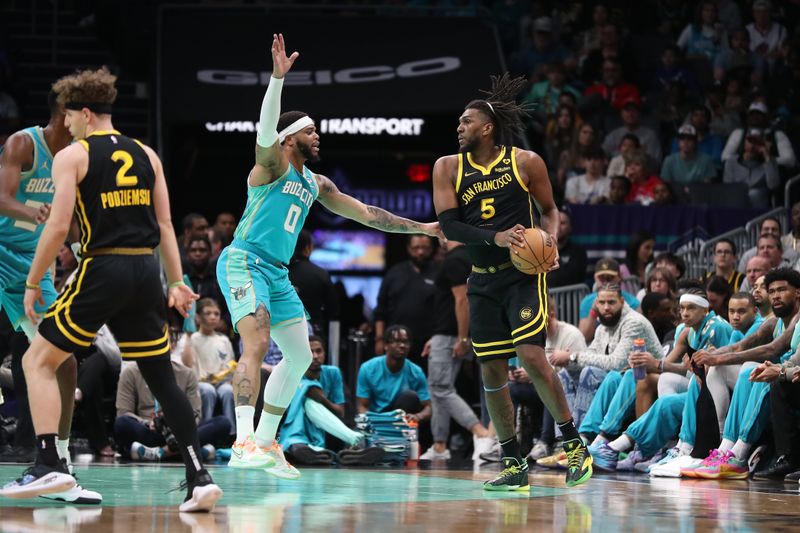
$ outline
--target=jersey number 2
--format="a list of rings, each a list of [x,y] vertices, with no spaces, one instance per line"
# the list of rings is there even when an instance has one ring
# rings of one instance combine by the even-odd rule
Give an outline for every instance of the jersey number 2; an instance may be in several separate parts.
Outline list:
[[[116,183],[118,187],[126,187],[135,186],[138,182],[138,177],[134,175],[132,176],[126,175],[133,165],[133,158],[129,152],[122,150],[115,150],[111,156],[111,160],[115,162],[122,162],[122,164],[118,170],[116,176]]]
[[[481,200],[480,209],[481,207],[481,219],[487,220],[491,218],[495,215],[496,211],[493,205],[495,198],[485,198]]]
[[[296,226],[302,212],[302,209],[298,205],[292,204],[289,209],[284,223],[284,228],[288,233],[294,233]]]

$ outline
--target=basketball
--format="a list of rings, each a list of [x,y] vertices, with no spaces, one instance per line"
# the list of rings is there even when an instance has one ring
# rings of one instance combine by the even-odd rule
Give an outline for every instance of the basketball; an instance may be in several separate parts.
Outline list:
[[[512,246],[510,249],[510,259],[514,266],[520,271],[526,274],[532,275],[547,272],[553,264],[557,255],[557,248],[551,236],[544,231],[538,228],[527,228],[524,232],[523,236],[525,241],[525,247]]]

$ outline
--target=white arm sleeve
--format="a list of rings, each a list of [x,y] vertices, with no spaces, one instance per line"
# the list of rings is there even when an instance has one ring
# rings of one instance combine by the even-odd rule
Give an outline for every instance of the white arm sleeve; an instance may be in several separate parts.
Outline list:
[[[267,148],[271,147],[278,138],[277,131],[277,126],[280,114],[280,99],[284,78],[277,79],[272,76],[262,103],[257,134],[257,144],[262,147]]]

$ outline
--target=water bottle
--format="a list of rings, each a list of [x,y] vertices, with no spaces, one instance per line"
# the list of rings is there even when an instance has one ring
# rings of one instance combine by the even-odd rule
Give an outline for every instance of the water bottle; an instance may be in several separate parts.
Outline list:
[[[417,466],[420,455],[418,437],[418,423],[415,421],[410,421],[406,424],[408,425],[408,430],[404,431],[408,443],[408,457],[406,461],[406,466]]]
[[[646,351],[645,342],[643,338],[634,339],[633,344],[632,353],[643,353]],[[647,373],[646,368],[643,364],[639,366],[634,366],[633,369],[635,380],[639,381],[645,378]]]

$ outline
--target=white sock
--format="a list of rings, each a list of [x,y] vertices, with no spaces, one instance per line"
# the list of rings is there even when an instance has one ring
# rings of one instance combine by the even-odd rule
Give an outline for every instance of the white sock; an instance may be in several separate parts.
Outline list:
[[[692,453],[693,449],[693,445],[679,440],[676,446],[677,446],[678,449],[681,455],[689,455]]]
[[[311,422],[324,431],[336,437],[346,444],[353,445],[362,440],[363,436],[361,433],[354,431],[349,428],[333,413],[321,404],[311,399],[306,399],[304,405],[306,415]]]
[[[254,430],[254,421],[255,407],[247,405],[245,406],[239,406],[235,407],[236,425],[236,442],[244,442],[249,435],[253,434]]]
[[[57,451],[59,458],[66,459],[66,461],[68,466],[72,464],[70,453],[68,449],[69,445],[69,439],[62,440],[58,438],[56,438]]]
[[[721,451],[727,451],[731,450],[734,446],[734,442],[728,439],[723,438],[723,439],[718,449]]]
[[[607,439],[599,434],[598,434],[593,441],[591,445],[592,446],[596,447],[608,442],[608,439]]]
[[[746,443],[738,439],[731,450],[737,460],[743,461],[747,459],[750,449],[750,445]]]
[[[632,439],[628,436],[626,434],[622,434],[620,437],[609,443],[609,447],[614,450],[618,452],[625,451],[633,447],[634,443]]]
[[[275,440],[282,416],[269,413],[263,411],[258,425],[255,431],[255,440],[258,445],[264,447],[270,447]]]

